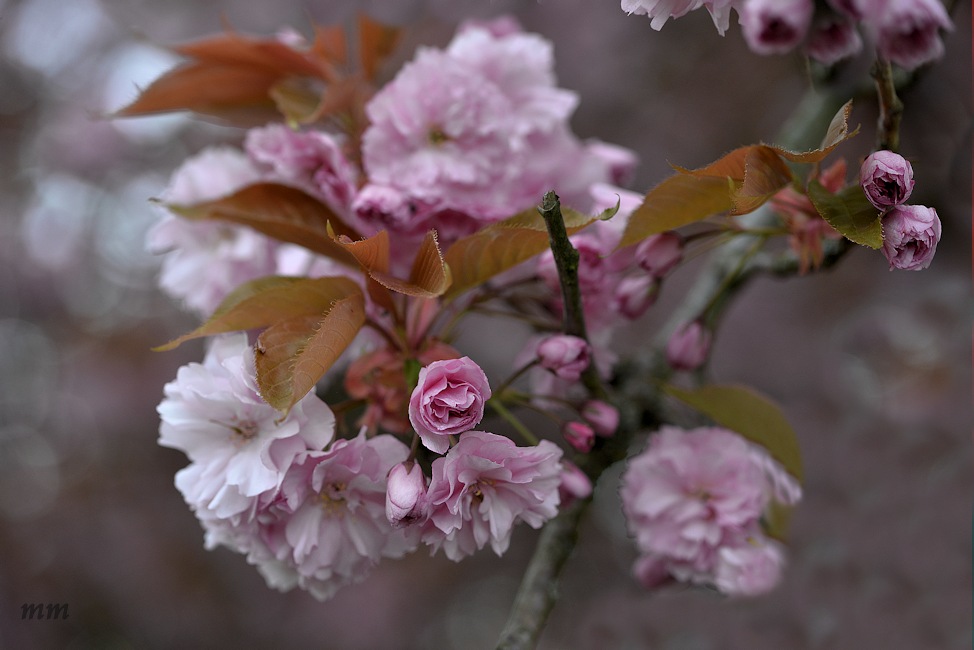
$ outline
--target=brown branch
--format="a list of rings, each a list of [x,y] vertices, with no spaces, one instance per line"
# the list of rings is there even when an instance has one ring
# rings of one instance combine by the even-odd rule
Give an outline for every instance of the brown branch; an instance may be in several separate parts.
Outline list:
[[[879,103],[879,115],[877,127],[877,149],[896,152],[899,147],[899,131],[904,106],[897,93],[890,62],[878,57],[871,70],[871,74],[875,82],[877,96]]]

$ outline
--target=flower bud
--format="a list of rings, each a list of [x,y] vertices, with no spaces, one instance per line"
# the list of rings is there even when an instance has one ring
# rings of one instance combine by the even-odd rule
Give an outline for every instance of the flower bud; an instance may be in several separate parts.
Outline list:
[[[588,367],[590,360],[590,353],[588,344],[581,338],[569,335],[554,335],[542,340],[537,349],[537,355],[541,366],[551,371],[560,378],[569,381],[578,381],[583,371]]]
[[[662,279],[682,260],[684,244],[683,236],[671,231],[667,231],[647,238],[638,245],[635,252],[635,258],[638,264],[651,276],[655,279]]]
[[[568,443],[576,450],[582,453],[590,452],[594,444],[595,433],[592,427],[582,422],[573,421],[565,424],[563,428],[563,435]]]
[[[655,303],[659,289],[659,281],[647,275],[640,275],[625,278],[617,285],[613,298],[616,309],[624,317],[635,320],[640,317]]]
[[[667,360],[671,367],[677,370],[694,370],[702,366],[708,355],[711,342],[711,333],[704,327],[700,321],[693,321],[678,328],[671,336],[667,344],[666,353]]]
[[[881,210],[904,203],[912,193],[915,183],[911,164],[904,157],[890,151],[880,150],[869,155],[862,164],[860,171],[860,184],[868,199],[875,207]]]
[[[787,53],[801,42],[809,28],[814,10],[813,0],[745,0],[739,11],[743,37],[752,51],[761,55]]]
[[[905,69],[910,70],[938,59],[944,55],[944,46],[939,35],[939,29],[952,30],[953,26],[941,0],[888,0],[864,17],[864,21],[871,25],[877,35],[877,48],[879,56]]]
[[[414,462],[396,464],[390,471],[387,480],[386,503],[386,515],[388,520],[394,527],[401,528],[426,519],[427,506],[427,492],[426,479],[421,467]]]
[[[936,211],[932,208],[910,205],[900,205],[894,207],[887,212],[882,221],[884,239],[882,250],[890,264],[890,269],[921,270],[929,266],[934,256],[941,234],[941,223]]]
[[[813,26],[805,50],[809,57],[825,65],[830,66],[841,60],[855,56],[862,50],[863,43],[858,31],[852,21],[838,16],[831,16],[816,22]]]
[[[562,461],[562,468],[559,487],[560,505],[563,509],[577,499],[583,499],[588,497],[592,494],[593,488],[591,481],[577,466],[568,461]]]
[[[581,415],[592,427],[596,435],[604,437],[610,437],[615,434],[619,424],[619,411],[611,405],[601,400],[590,400],[584,404],[581,410]]]

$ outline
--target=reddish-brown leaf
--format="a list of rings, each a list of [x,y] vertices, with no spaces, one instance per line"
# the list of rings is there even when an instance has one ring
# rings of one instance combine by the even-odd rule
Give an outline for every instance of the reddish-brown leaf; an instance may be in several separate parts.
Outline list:
[[[757,208],[792,181],[792,175],[788,166],[780,156],[772,148],[764,146],[756,146],[750,148],[745,157],[745,170],[743,182],[733,196],[734,208],[731,214],[744,214]]]
[[[360,59],[364,75],[369,80],[374,80],[381,64],[394,50],[399,40],[401,29],[379,23],[364,14],[360,14],[358,23],[359,27],[359,37]]]
[[[282,241],[296,244],[354,267],[356,262],[341,246],[335,242],[329,232],[329,224],[334,233],[340,236],[357,237],[357,233],[342,222],[340,218],[324,203],[299,189],[286,185],[274,183],[258,183],[245,187],[226,197],[188,206],[171,205],[166,207],[183,217],[194,220],[222,220],[247,226]]]
[[[154,349],[161,351],[173,349],[188,340],[233,331],[263,328],[283,320],[311,314],[318,316],[336,301],[351,296],[361,296],[361,290],[356,283],[345,277],[302,278],[275,276],[269,276],[245,283],[229,294],[205,323],[196,329]]]
[[[327,311],[315,316],[301,316],[284,320],[267,329],[259,336],[255,349],[255,357],[258,387],[264,400],[286,414],[294,404],[307,395],[352,341],[365,322],[364,298],[359,294],[336,301]]]

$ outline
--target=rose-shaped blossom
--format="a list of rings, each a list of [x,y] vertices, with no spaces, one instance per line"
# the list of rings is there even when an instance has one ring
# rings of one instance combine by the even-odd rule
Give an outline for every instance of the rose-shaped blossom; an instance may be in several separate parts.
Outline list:
[[[580,412],[582,416],[592,427],[597,435],[604,437],[610,437],[614,435],[618,427],[620,418],[618,410],[614,407],[606,402],[599,400],[589,400],[583,406]]]
[[[648,274],[657,279],[662,279],[683,259],[684,239],[677,233],[669,231],[648,237],[638,245],[635,252],[635,258],[637,262]]]
[[[944,53],[944,46],[939,34],[939,29],[950,30],[954,29],[949,16],[940,0],[883,0],[872,3],[863,19],[877,33],[877,49],[880,56],[906,69],[910,70],[941,58]]]
[[[814,10],[814,2],[810,0],[745,0],[740,12],[740,21],[743,35],[750,49],[754,52],[762,55],[787,53],[801,42],[809,28]]]
[[[387,520],[395,527],[407,526],[425,519],[427,503],[426,492],[427,488],[426,479],[422,469],[418,463],[400,463],[391,470],[387,479],[386,512]]]
[[[883,252],[890,264],[890,269],[920,270],[928,268],[935,254],[937,245],[941,237],[941,222],[935,209],[917,205],[900,205],[894,207],[887,212],[882,221],[883,231]]]
[[[176,474],[176,485],[193,509],[209,509],[216,517],[227,518],[252,510],[259,496],[279,487],[288,468],[304,452],[323,449],[333,439],[335,422],[332,412],[313,392],[301,399],[284,418],[258,395],[253,352],[244,333],[216,338],[202,364],[192,363],[180,368],[174,381],[164,385],[165,398],[157,408],[161,418],[159,445],[183,450],[193,463]]]
[[[557,514],[562,471],[561,449],[546,439],[533,447],[517,447],[509,438],[482,431],[467,431],[445,457],[437,458],[432,464],[432,478],[428,492],[429,518],[423,527],[422,540],[436,551],[442,548],[451,560],[458,561],[489,544],[499,556],[507,550],[514,524],[521,521],[536,529]]]
[[[729,593],[758,593],[774,584],[766,559],[747,553],[747,545],[771,544],[765,538],[760,521],[777,492],[762,456],[767,454],[736,434],[721,428],[702,428],[686,431],[673,427],[663,427],[651,440],[645,451],[630,460],[623,476],[620,493],[629,528],[642,555],[635,570],[640,581],[651,586],[661,583],[669,576],[681,581],[716,585]],[[780,549],[772,548],[770,552],[780,558]]]
[[[903,204],[910,196],[914,187],[913,169],[910,162],[897,153],[885,150],[880,150],[869,155],[862,163],[859,176],[860,184],[868,199],[877,209],[884,210],[893,206]]]
[[[393,467],[406,459],[408,448],[392,436],[383,434],[367,439],[364,430],[355,439],[336,441],[327,451],[309,454],[305,460],[290,469],[274,502],[258,513],[256,538],[249,548],[248,561],[257,566],[271,587],[286,590],[296,585],[306,589],[319,600],[330,598],[340,587],[363,580],[374,565],[383,557],[397,558],[414,549],[418,541],[418,530],[409,528],[394,529],[386,518],[387,476]]]
[[[724,546],[719,551],[715,570],[714,585],[722,592],[731,596],[755,596],[764,594],[772,590],[779,583],[784,563],[784,552],[780,544],[762,537],[749,539],[737,546]]]
[[[830,66],[840,61],[854,56],[862,50],[863,42],[853,22],[846,18],[833,15],[816,21],[811,28],[808,41],[805,47],[805,51],[809,57],[825,65]]]
[[[585,453],[590,452],[594,444],[595,433],[592,427],[586,423],[575,421],[569,421],[563,427],[562,432],[565,439],[575,450],[581,453]]]
[[[458,435],[470,430],[480,422],[483,416],[485,403],[491,396],[488,380],[481,367],[468,357],[433,362],[420,370],[418,382],[410,397],[408,413],[410,422],[426,448],[441,454],[449,448],[449,435]]]
[[[677,370],[691,371],[701,367],[708,357],[712,338],[710,331],[699,321],[693,321],[680,327],[672,334],[667,343],[666,352],[667,361],[671,367]]]
[[[585,340],[571,335],[553,335],[542,340],[537,349],[537,355],[539,362],[542,367],[551,371],[560,378],[569,381],[578,381],[590,362],[590,352],[589,347]]]

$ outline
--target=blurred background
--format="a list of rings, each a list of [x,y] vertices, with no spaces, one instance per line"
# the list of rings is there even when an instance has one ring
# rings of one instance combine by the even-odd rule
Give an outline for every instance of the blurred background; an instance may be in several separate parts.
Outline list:
[[[393,70],[421,43],[444,46],[461,20],[510,14],[554,42],[559,83],[582,96],[573,124],[578,134],[630,146],[642,157],[633,190],[645,191],[669,173],[668,163],[696,167],[741,144],[771,140],[812,84],[801,56],[761,57],[748,53],[735,23],[721,39],[702,10],[653,31],[645,18],[625,16],[616,1],[566,0],[391,0],[380,2],[70,0],[0,0],[0,348],[6,356],[0,366],[0,648],[493,648],[537,534],[529,529],[517,530],[509,553],[501,560],[488,551],[458,564],[423,553],[380,566],[369,579],[320,604],[304,592],[274,593],[244,558],[225,550],[204,552],[201,529],[171,482],[186,457],[157,445],[157,404],[179,365],[202,358],[200,342],[161,355],[148,349],[195,325],[154,287],[159,261],[143,251],[146,230],[157,218],[148,204],[182,160],[213,142],[240,143],[241,131],[173,116],[111,122],[101,117],[134,99],[135,92],[177,61],[164,47],[221,30],[224,22],[245,33],[269,36],[281,27],[351,21],[357,9],[408,28]],[[913,161],[918,180],[912,202],[936,207],[943,221],[943,239],[929,271],[890,273],[880,253],[857,249],[832,272],[784,282],[758,279],[741,294],[724,321],[711,366],[716,380],[749,383],[780,402],[799,434],[805,461],[805,499],[793,516],[789,570],[780,588],[767,597],[732,602],[692,588],[647,594],[629,576],[635,552],[626,535],[616,495],[618,470],[600,486],[541,647],[712,650],[727,648],[963,648],[971,639],[971,186],[972,122],[970,2],[958,2],[945,57],[906,92],[901,152]],[[853,170],[873,145],[874,102],[862,96],[852,114],[863,133],[842,148]],[[646,322],[628,332],[632,341],[660,321],[694,279],[694,265],[678,272]],[[67,603],[69,619],[20,621],[23,603]],[[838,84],[864,79],[870,62],[863,55],[838,74]]]

